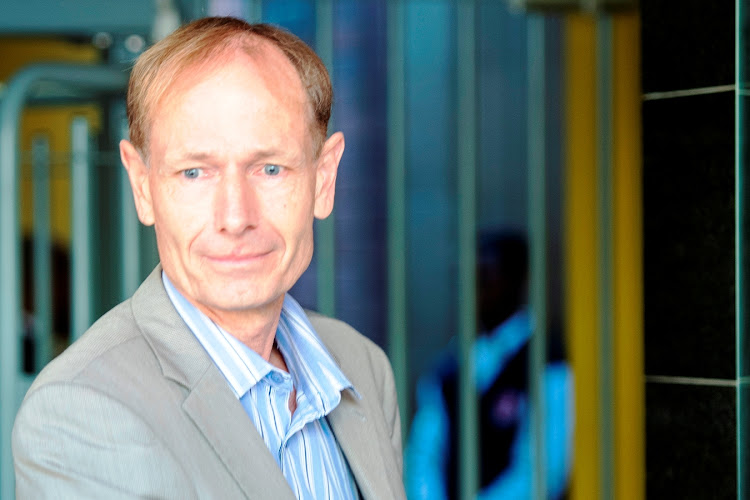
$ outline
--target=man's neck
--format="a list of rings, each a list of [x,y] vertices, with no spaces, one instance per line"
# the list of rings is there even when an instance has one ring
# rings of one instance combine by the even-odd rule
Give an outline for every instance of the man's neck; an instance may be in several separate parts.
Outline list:
[[[255,308],[251,310],[241,310],[235,311],[217,310],[201,306],[196,306],[208,317],[227,332],[268,361],[273,362],[272,357],[276,332],[283,304],[284,296],[273,302],[260,308]],[[282,367],[286,372],[286,366]]]
[[[285,372],[290,372],[281,352],[276,345],[275,338],[284,298],[282,297],[275,302],[263,308],[243,311],[217,311],[205,308],[200,308],[209,318],[222,328],[258,354],[275,367]],[[289,410],[292,415],[296,409],[296,392],[293,388],[288,400]]]

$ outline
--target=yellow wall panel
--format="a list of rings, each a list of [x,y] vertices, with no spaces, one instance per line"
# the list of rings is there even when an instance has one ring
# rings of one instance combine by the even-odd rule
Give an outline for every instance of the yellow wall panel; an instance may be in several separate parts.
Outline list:
[[[613,121],[614,137],[613,146],[614,220],[613,229],[614,271],[614,327],[615,443],[616,463],[615,492],[618,499],[645,499],[645,460],[643,336],[642,196],[641,181],[642,161],[641,126],[640,50],[639,19],[638,14],[615,15],[613,30]]]
[[[592,16],[574,14],[567,17],[565,23],[565,128],[567,136],[565,142],[565,182],[564,201],[566,329],[571,363],[574,374],[575,408],[574,463],[570,498],[586,500],[598,498],[599,486],[599,453],[598,342],[597,326],[598,296],[598,262],[596,184],[596,79],[595,22]]]
[[[12,37],[8,38],[0,38],[0,81],[5,81],[10,78],[12,74],[26,65],[37,62],[63,61],[84,63],[89,62],[98,62],[100,58],[100,52],[90,44],[73,43],[63,39],[49,38]]]

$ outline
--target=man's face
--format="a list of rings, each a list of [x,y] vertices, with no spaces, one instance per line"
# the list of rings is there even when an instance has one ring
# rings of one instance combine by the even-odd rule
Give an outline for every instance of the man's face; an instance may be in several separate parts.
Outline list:
[[[150,134],[149,166],[145,166],[127,141],[121,145],[123,158],[128,169],[141,222],[155,225],[160,260],[168,277],[187,299],[214,318],[226,312],[280,306],[283,296],[308,266],[313,252],[313,217],[326,218],[332,209],[336,171],[343,148],[343,136],[335,134],[325,144],[318,159],[313,155],[305,92],[294,69],[282,53],[266,43],[251,56],[237,53],[206,75],[193,74],[156,108]]]

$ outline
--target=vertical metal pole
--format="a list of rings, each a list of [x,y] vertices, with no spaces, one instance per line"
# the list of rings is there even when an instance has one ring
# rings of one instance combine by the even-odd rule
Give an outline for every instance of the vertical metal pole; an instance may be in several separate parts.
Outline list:
[[[475,39],[476,25],[476,0],[459,0],[457,7],[457,102],[458,118],[457,122],[458,168],[458,209],[459,215],[458,228],[459,274],[458,279],[459,315],[459,350],[460,354],[459,377],[460,471],[460,498],[464,500],[474,499],[478,489],[478,438],[477,397],[475,379],[473,349],[476,332],[476,186],[477,164],[476,55]]]
[[[642,92],[640,82],[640,21],[638,13],[633,12],[613,15],[612,62],[612,184],[613,202],[612,226],[613,270],[613,362],[613,425],[614,472],[613,497],[620,499],[641,499],[645,497],[645,446],[643,334],[643,250],[641,112]]]
[[[19,155],[18,134],[23,95],[13,101],[8,91],[0,102],[0,228],[0,498],[9,499],[14,498],[14,471],[11,450],[11,432],[19,402],[16,389],[20,368],[20,349],[19,338],[21,330],[21,309],[20,298],[21,294],[19,236],[20,232],[18,175]]]
[[[119,170],[120,200],[121,252],[121,299],[123,300],[131,296],[137,288],[141,280],[140,265],[140,225],[135,208],[133,196],[128,176],[123,165]],[[128,138],[128,127],[126,118],[121,120],[120,127],[120,135],[124,138]]]
[[[263,0],[249,0],[249,10],[248,21],[251,23],[258,23],[262,22]]]
[[[335,210],[328,218],[317,222],[315,235],[316,243],[317,275],[317,306],[320,313],[331,316],[335,315]],[[333,81],[333,62],[334,58],[333,35],[333,0],[316,0],[316,51],[326,66]],[[332,117],[329,129],[333,127],[336,120]]]
[[[185,21],[190,21],[198,19],[204,17],[208,15],[208,4],[210,0],[186,0],[184,5],[188,13],[186,14],[190,17]]]
[[[599,250],[599,291],[600,297],[599,324],[600,338],[599,349],[599,393],[601,424],[600,429],[601,499],[614,499],[614,428],[613,365],[614,333],[613,276],[614,262],[612,238],[613,196],[612,173],[613,157],[612,93],[612,18],[606,14],[597,18],[597,125],[598,135],[597,144],[598,202]]]
[[[32,140],[33,206],[33,264],[34,286],[34,313],[35,367],[38,372],[50,360],[52,352],[52,303],[51,292],[52,288],[51,269],[50,179],[51,174],[49,141],[46,135],[37,135]]]
[[[528,188],[530,248],[530,304],[533,317],[533,328],[529,364],[529,382],[532,417],[531,427],[532,487],[532,498],[543,500],[547,498],[547,474],[545,418],[546,414],[544,376],[546,361],[547,311],[546,302],[546,249],[547,245],[546,222],[546,133],[545,100],[546,96],[545,77],[545,20],[543,16],[530,15],[528,19],[527,43],[528,99],[528,141],[527,145],[528,167]]]
[[[91,206],[89,131],[89,123],[85,117],[75,117],[72,122],[71,128],[72,154],[71,162],[72,238],[71,248],[72,260],[71,298],[72,315],[71,336],[73,340],[79,338],[90,325],[92,318],[92,278],[91,267],[92,257],[91,253],[92,235],[90,220]]]
[[[597,236],[597,179],[596,68],[596,25],[594,15],[571,14],[565,17],[564,56],[565,143],[564,152],[564,218],[565,230],[562,234],[565,247],[565,328],[571,365],[577,375],[572,379],[575,397],[574,472],[571,478],[571,490],[575,499],[600,498],[599,424],[598,373],[599,347],[599,324],[598,267],[591,257],[598,258],[599,252]]]
[[[402,436],[406,436],[409,415],[408,362],[406,290],[406,160],[405,61],[405,22],[404,3],[400,0],[389,0],[387,6],[387,75],[388,171],[388,314],[390,359],[393,366],[402,420]]]

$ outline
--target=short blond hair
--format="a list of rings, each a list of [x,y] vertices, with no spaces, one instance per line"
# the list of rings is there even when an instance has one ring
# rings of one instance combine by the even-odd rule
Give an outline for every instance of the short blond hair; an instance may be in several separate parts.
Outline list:
[[[149,135],[153,120],[152,114],[164,97],[173,89],[174,85],[185,72],[198,66],[215,64],[222,59],[218,57],[238,50],[246,51],[260,40],[268,41],[283,52],[297,72],[307,95],[308,107],[311,113],[310,124],[314,154],[318,156],[327,135],[327,128],[331,113],[333,94],[330,78],[324,64],[314,51],[298,37],[279,27],[267,24],[251,24],[239,19],[228,17],[210,17],[194,21],[182,27],[151,47],[138,58],[131,73],[127,95],[127,115],[129,124],[130,140],[145,160],[149,154]]]

